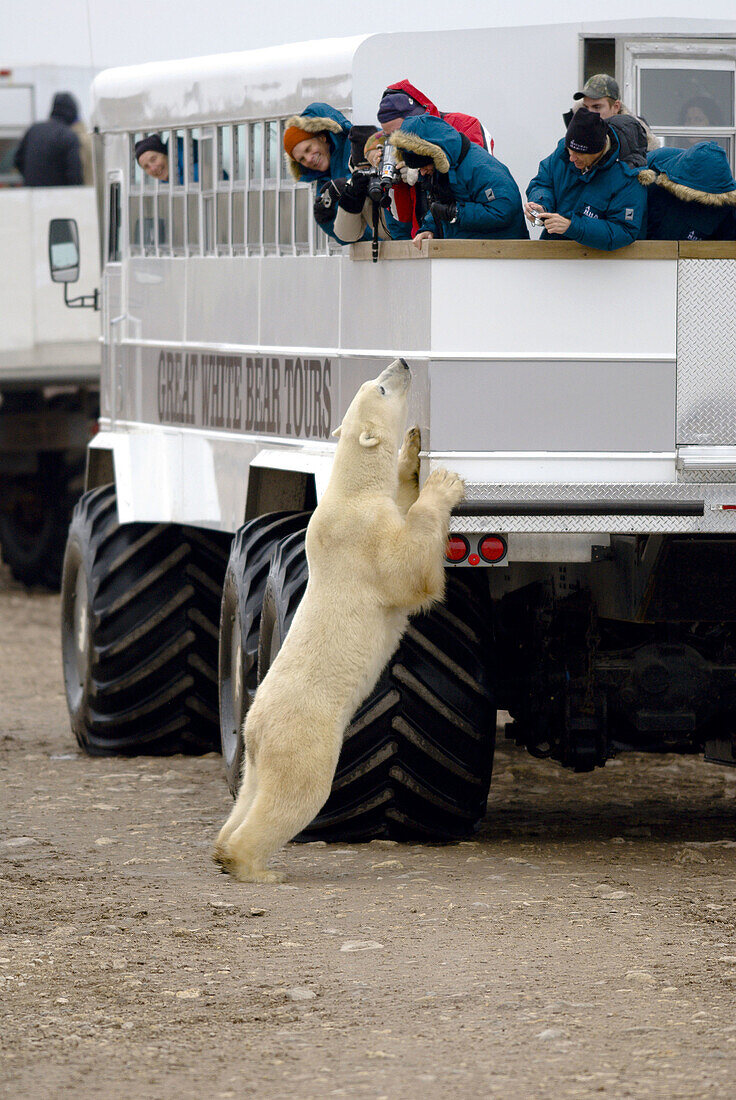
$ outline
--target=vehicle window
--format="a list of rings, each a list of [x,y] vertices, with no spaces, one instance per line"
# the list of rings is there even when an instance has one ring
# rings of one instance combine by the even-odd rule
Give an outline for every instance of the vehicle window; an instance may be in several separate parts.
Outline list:
[[[246,181],[246,172],[248,148],[247,127],[243,124],[234,127],[234,141],[233,174],[235,180]]]
[[[108,262],[120,262],[121,258],[121,186],[119,181],[110,183],[108,201],[108,241],[107,258]]]

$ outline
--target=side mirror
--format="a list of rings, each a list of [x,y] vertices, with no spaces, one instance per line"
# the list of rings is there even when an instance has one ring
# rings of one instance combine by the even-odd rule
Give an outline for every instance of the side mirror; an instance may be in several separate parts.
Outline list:
[[[51,219],[49,227],[49,259],[51,279],[55,282],[69,283],[78,281],[80,261],[78,229],[75,219]]]

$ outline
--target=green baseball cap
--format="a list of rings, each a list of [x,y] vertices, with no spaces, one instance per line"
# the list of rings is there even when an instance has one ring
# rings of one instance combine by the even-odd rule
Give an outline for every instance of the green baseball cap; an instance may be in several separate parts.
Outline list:
[[[585,97],[596,99],[607,97],[617,101],[620,97],[620,93],[618,84],[613,77],[607,74],[596,74],[589,78],[581,91],[576,92],[573,96],[574,101]]]

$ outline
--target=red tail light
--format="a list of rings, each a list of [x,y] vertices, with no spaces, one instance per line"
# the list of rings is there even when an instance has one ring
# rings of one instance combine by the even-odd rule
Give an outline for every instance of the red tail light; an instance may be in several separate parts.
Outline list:
[[[448,562],[457,563],[464,561],[469,552],[469,545],[468,541],[464,536],[458,535],[450,535],[447,541],[445,553],[445,557]]]
[[[499,561],[507,554],[507,545],[504,539],[498,536],[493,535],[485,536],[480,542],[478,548],[479,553],[483,560],[490,563],[494,563]]]

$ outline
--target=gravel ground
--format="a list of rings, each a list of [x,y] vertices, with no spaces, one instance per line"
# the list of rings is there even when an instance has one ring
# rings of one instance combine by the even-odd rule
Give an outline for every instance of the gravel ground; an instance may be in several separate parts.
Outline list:
[[[623,756],[592,775],[576,776],[530,757],[501,740],[487,818],[474,841],[446,847],[375,842],[359,846],[290,845],[277,860],[290,876],[283,887],[244,886],[217,873],[208,853],[230,805],[219,756],[91,760],[79,752],[69,732],[59,666],[58,597],[20,590],[0,571],[0,1019],[0,1095],[12,1097],[262,1098],[457,1098],[704,1097],[733,1100],[736,1069],[736,770],[707,765],[697,758]]]

